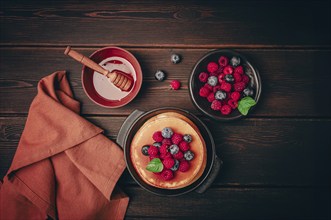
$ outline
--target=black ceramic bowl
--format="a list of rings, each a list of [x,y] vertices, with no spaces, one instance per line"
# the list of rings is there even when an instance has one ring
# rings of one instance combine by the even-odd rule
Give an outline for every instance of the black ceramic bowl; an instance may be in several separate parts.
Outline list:
[[[175,196],[184,194],[189,192],[195,190],[200,193],[204,192],[211,184],[216,177],[220,168],[222,162],[217,158],[215,151],[215,144],[212,136],[208,128],[204,125],[202,121],[195,116],[184,110],[175,108],[159,108],[148,112],[144,112],[136,110],[126,119],[121,128],[118,134],[117,142],[123,149],[126,162],[127,168],[129,172],[135,181],[142,187],[148,191],[155,194],[165,196]],[[200,178],[190,185],[183,188],[177,189],[163,189],[151,186],[143,181],[138,174],[135,169],[130,158],[130,152],[131,142],[134,136],[141,126],[149,119],[157,115],[166,112],[175,112],[184,115],[195,123],[199,129],[205,141],[207,150],[207,162],[205,170]]]
[[[242,65],[244,69],[245,74],[249,75],[250,81],[250,85],[254,92],[253,97],[257,105],[259,100],[261,92],[261,81],[260,76],[257,70],[243,55],[231,50],[220,49],[211,51],[205,55],[197,62],[192,71],[189,81],[189,86],[190,96],[193,102],[198,109],[203,113],[213,119],[221,121],[228,121],[236,119],[243,117],[243,115],[236,109],[232,111],[229,115],[222,115],[219,111],[215,111],[210,107],[211,103],[205,98],[200,96],[199,93],[200,88],[205,84],[199,81],[199,74],[202,72],[207,72],[207,66],[209,62],[214,62],[218,63],[219,56],[225,56],[230,59],[235,56],[240,58],[241,62],[240,65]],[[248,114],[251,112],[254,107],[249,110]]]

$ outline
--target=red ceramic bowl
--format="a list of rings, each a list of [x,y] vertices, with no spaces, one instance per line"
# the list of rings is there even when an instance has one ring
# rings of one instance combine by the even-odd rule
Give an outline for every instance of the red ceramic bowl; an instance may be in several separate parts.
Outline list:
[[[121,107],[127,104],[135,98],[139,91],[141,87],[143,77],[140,65],[136,58],[132,54],[126,50],[118,47],[106,47],[98,50],[93,53],[89,58],[110,71],[115,69],[120,70],[131,75],[134,79],[134,84],[131,90],[127,92],[122,91],[117,88],[104,76],[85,66],[83,66],[82,73],[82,82],[83,88],[88,97],[95,103],[103,107],[110,108],[116,108]]]

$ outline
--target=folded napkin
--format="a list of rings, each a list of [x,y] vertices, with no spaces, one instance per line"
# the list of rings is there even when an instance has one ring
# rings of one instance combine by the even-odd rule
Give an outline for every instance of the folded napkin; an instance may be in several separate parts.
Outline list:
[[[123,219],[127,208],[129,198],[114,186],[125,168],[124,156],[122,151],[117,145],[102,134],[103,131],[80,116],[80,104],[73,97],[65,72],[63,71],[54,73],[42,79],[38,85],[38,93],[31,105],[24,130],[11,166],[0,187],[0,219],[44,219],[48,217],[55,219]]]

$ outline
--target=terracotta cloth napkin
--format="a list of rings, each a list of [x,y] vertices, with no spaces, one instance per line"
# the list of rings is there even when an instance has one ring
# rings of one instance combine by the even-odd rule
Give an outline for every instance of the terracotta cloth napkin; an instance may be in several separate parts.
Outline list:
[[[125,164],[123,152],[117,145],[102,134],[103,131],[80,116],[80,104],[74,98],[64,71],[54,73],[42,79],[38,85],[38,93],[30,107],[28,118],[11,166],[1,186],[0,193],[0,219],[44,219],[48,217],[55,219],[123,219],[126,211],[129,198],[114,186],[125,168]]]

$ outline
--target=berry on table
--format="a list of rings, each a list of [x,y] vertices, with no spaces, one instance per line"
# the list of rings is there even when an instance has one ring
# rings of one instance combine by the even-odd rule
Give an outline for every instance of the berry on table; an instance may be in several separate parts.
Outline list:
[[[146,156],[150,155],[148,153],[148,149],[151,147],[148,145],[144,145],[141,150],[142,154]]]
[[[179,63],[181,60],[181,59],[180,55],[176,54],[172,54],[171,57],[171,62],[175,64]]]
[[[232,109],[236,109],[238,106],[238,102],[232,99],[230,99],[228,100],[228,104]]]
[[[232,87],[230,83],[224,82],[221,84],[221,90],[225,91],[226,92],[230,92]]]
[[[234,84],[234,90],[238,92],[242,92],[245,88],[245,83],[243,82],[238,82]]]
[[[170,87],[174,90],[178,90],[180,88],[181,84],[178,80],[172,80],[170,84]]]
[[[190,146],[188,142],[184,141],[183,141],[181,142],[180,142],[178,146],[179,146],[180,150],[183,152],[188,151],[190,148]]]
[[[244,89],[243,92],[245,96],[251,96],[255,93],[254,92],[250,87],[249,89],[248,87]]]
[[[180,162],[179,167],[179,171],[184,172],[188,171],[190,167],[190,165],[188,161],[184,160]]]
[[[161,176],[164,180],[168,181],[166,180],[169,180],[173,179],[174,176],[172,171],[169,169],[165,169],[161,172]]]
[[[159,154],[159,152],[158,148],[152,145],[153,146],[150,146],[148,150],[148,154],[151,156],[155,156]]]
[[[228,105],[223,105],[221,108],[221,112],[223,115],[227,115],[231,113],[232,110],[230,106]]]
[[[155,79],[159,81],[163,81],[165,79],[166,75],[162,70],[157,70],[155,74]]]
[[[240,93],[235,91],[236,92],[232,92],[230,96],[232,100],[233,99],[234,101],[238,101],[239,100],[241,96]]]
[[[234,78],[232,74],[226,74],[225,77],[225,81],[230,83],[234,81]]]
[[[220,100],[224,100],[226,97],[227,96],[225,92],[223,91],[217,91],[215,94],[215,99]]]
[[[168,146],[169,146],[173,143],[172,142],[170,138],[165,138],[164,140],[163,138],[162,144],[164,144]]]
[[[166,169],[170,169],[175,163],[174,159],[173,159],[169,157],[165,158],[162,162],[164,166]]]
[[[244,70],[242,66],[239,66],[234,69],[234,73],[243,74],[244,72]]]
[[[222,105],[220,101],[218,100],[214,100],[211,105],[211,108],[216,111],[219,111],[220,110]]]
[[[175,161],[175,163],[172,168],[169,168],[173,171],[177,171],[179,167],[179,162],[176,158]]]
[[[174,133],[171,139],[172,143],[177,145],[183,140],[183,136],[181,134],[175,133]]]
[[[202,97],[206,97],[210,94],[210,90],[205,87],[201,87],[199,91],[199,95]]]
[[[234,73],[233,75],[234,79],[234,82],[238,83],[236,82],[241,82],[242,81],[242,77],[243,75],[238,73]]]
[[[207,97],[207,99],[209,102],[213,102],[215,99],[214,93],[210,93]]]
[[[174,158],[178,160],[182,159],[184,155],[183,155],[182,151],[180,151],[172,156],[174,157]]]
[[[161,147],[162,143],[160,142],[155,142],[154,141],[153,146],[159,147],[157,148]]]
[[[233,68],[231,66],[227,66],[223,69],[223,73],[226,74],[232,74],[233,72]]]
[[[163,141],[163,137],[161,131],[158,131],[154,132],[154,133],[152,137],[155,142],[162,142]]]
[[[159,149],[160,153],[162,154],[166,154],[168,151],[168,145],[164,144],[163,143]]]

